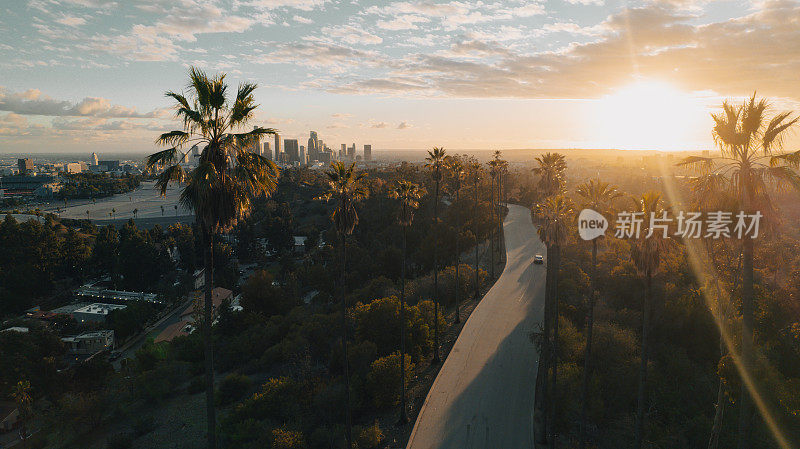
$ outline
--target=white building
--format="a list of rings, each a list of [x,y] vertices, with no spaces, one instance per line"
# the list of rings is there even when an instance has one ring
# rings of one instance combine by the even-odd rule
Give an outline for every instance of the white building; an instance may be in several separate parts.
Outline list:
[[[108,314],[115,310],[125,309],[127,306],[123,305],[99,303],[93,303],[89,305],[75,310],[72,314],[74,319],[80,323],[91,322],[105,322]]]
[[[107,350],[112,350],[114,347],[114,330],[100,330],[98,331],[88,332],[72,337],[65,337],[61,339],[70,354],[79,355],[90,355]]]

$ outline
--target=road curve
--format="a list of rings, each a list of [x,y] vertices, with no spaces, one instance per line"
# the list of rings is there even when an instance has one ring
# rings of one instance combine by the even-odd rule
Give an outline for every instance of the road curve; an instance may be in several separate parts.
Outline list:
[[[410,437],[407,449],[448,449],[489,448],[522,449],[533,448],[532,419],[533,404],[538,355],[529,338],[529,333],[543,321],[545,270],[543,265],[533,265],[533,258],[536,253],[545,254],[545,248],[538,238],[531,222],[529,209],[509,204],[509,212],[504,223],[504,230],[507,261],[504,271],[470,316],[439,373],[422,407]]]

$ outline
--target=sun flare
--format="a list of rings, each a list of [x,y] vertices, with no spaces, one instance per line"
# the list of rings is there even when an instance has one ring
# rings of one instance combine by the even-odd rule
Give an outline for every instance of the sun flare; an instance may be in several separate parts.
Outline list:
[[[641,81],[622,88],[616,92],[597,101],[598,110],[599,134],[608,145],[616,148],[629,149],[683,150],[696,149],[698,141],[703,137],[700,133],[708,117],[702,101],[697,97],[681,91],[668,83],[657,81]]]

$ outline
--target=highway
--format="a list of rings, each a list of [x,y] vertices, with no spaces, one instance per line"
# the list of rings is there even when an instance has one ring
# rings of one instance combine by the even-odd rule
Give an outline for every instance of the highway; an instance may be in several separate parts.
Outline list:
[[[409,439],[407,449],[442,449],[495,448],[518,449],[533,448],[532,418],[538,354],[528,335],[542,323],[544,307],[545,266],[533,264],[534,254],[545,254],[545,247],[539,240],[531,221],[529,209],[509,204],[509,212],[504,222],[504,231],[507,261],[504,271],[470,316],[449,355],[445,361],[422,407]]]

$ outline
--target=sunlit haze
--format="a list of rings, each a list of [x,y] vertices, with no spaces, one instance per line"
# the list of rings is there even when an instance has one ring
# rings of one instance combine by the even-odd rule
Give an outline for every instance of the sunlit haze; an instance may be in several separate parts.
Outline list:
[[[284,137],[305,139],[313,129],[330,145],[370,143],[378,152],[394,149],[425,149],[437,145],[454,149],[581,148],[696,150],[712,148],[709,113],[726,97],[742,98],[756,91],[784,105],[797,106],[800,95],[796,81],[798,57],[785,43],[800,42],[800,6],[795,0],[658,2],[605,0],[480,2],[280,0],[233,1],[205,0],[117,2],[32,0],[5,3],[0,10],[0,153],[31,153],[150,152],[157,133],[176,127],[164,91],[183,89],[190,64],[213,73],[226,72],[229,82],[254,81],[259,108],[253,124],[277,128]]]

